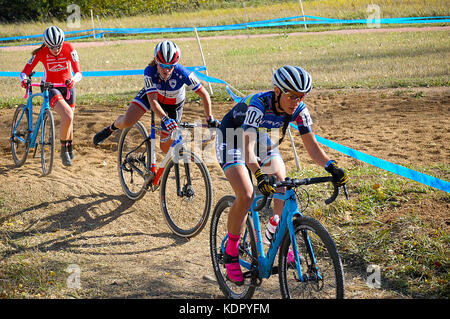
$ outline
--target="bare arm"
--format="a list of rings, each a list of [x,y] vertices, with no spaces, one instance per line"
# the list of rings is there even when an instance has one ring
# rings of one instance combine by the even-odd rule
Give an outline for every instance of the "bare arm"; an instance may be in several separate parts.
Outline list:
[[[212,116],[212,111],[210,95],[209,94],[205,88],[206,87],[203,87],[199,90],[195,92],[201,97],[204,108],[206,119],[210,118],[208,117],[211,116]]]
[[[315,136],[313,132],[312,132],[305,134],[301,135],[303,143],[304,144],[307,151],[313,161],[318,165],[322,167],[326,167],[325,166],[330,159],[320,146],[315,138]]]
[[[147,96],[150,105],[153,112],[161,119],[166,115],[164,111],[160,105],[158,101],[157,94],[156,92],[152,93],[148,93]]]

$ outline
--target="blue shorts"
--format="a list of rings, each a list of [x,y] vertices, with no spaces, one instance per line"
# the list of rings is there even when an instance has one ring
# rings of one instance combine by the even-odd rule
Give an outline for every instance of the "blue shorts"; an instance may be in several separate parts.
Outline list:
[[[226,128],[222,126],[223,122],[219,128],[216,138],[216,154],[219,164],[225,173],[228,168],[239,165],[246,165],[245,156],[243,149],[244,144],[243,141],[243,134],[244,130],[240,128],[235,129],[231,128]],[[274,144],[266,132],[257,132],[257,142],[255,146],[254,152],[262,166],[273,158],[278,156],[281,160],[281,156],[278,147],[272,147]]]

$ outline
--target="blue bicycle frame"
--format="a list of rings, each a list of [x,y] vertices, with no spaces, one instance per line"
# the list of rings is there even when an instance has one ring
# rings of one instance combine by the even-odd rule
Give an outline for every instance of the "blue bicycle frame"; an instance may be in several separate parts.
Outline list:
[[[50,109],[49,100],[49,94],[48,90],[44,90],[44,92],[40,93],[32,94],[31,86],[30,88],[29,95],[27,101],[26,107],[24,107],[23,111],[18,121],[17,120],[17,125],[22,119],[25,112],[28,111],[29,118],[28,125],[28,132],[30,132],[29,140],[29,144],[30,148],[36,148],[36,143],[37,135],[39,131],[41,124],[43,121],[44,114],[47,109]],[[36,125],[33,130],[33,104],[32,99],[39,96],[43,97],[43,101],[41,109],[36,122]],[[41,139],[41,143],[44,143],[44,133],[42,130]],[[18,139],[24,143],[27,143],[22,137],[17,136]],[[16,126],[13,131],[14,136],[16,136],[16,130],[17,126]]]
[[[299,211],[295,193],[293,189],[288,189],[284,194],[274,193],[272,198],[282,200],[285,202],[282,214],[281,219],[273,236],[273,241],[265,255],[262,239],[261,226],[259,216],[259,212],[255,209],[258,205],[259,200],[265,197],[261,195],[255,196],[250,209],[250,214],[252,217],[256,237],[258,256],[258,260],[260,267],[259,271],[263,278],[269,278],[273,273],[273,264],[279,248],[280,247],[286,231],[287,229],[289,232],[290,238],[299,280],[304,281],[302,274],[301,265],[297,248],[294,225],[293,223],[295,215],[301,215],[301,212]],[[251,264],[247,261],[240,259],[241,266],[249,270],[251,269]],[[222,251],[225,251],[225,246],[227,241],[227,237],[226,235],[222,243]],[[312,260],[315,265],[315,258],[312,249],[309,249],[312,255]],[[245,243],[248,235],[248,228],[243,237]]]

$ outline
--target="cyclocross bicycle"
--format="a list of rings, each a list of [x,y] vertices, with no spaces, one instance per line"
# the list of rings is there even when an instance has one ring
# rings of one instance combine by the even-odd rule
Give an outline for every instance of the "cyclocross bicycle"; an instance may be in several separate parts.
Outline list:
[[[28,77],[25,98],[27,98],[27,105],[21,104],[16,108],[11,126],[10,137],[13,161],[18,168],[26,162],[30,148],[34,148],[34,152],[33,157],[35,157],[39,145],[41,150],[41,165],[44,176],[50,174],[53,166],[53,162],[55,147],[55,133],[54,120],[49,103],[49,89],[56,87],[66,87],[66,84],[54,84],[45,82],[37,83],[32,83],[32,78],[34,71]],[[33,126],[33,98],[39,96],[43,97],[43,102],[35,124]],[[41,88],[42,93],[32,93],[32,86]],[[67,98],[70,98],[70,91],[67,89]]]
[[[286,180],[272,183],[275,188],[286,187],[285,194],[273,194],[268,199],[277,198],[285,201],[283,212],[270,246],[265,254],[262,240],[260,218],[259,214],[266,205],[267,196],[255,195],[246,223],[246,228],[241,235],[239,246],[239,260],[245,280],[243,285],[238,286],[227,279],[224,261],[224,255],[228,235],[227,228],[228,212],[234,201],[235,196],[226,196],[220,199],[215,207],[211,221],[210,238],[210,251],[215,275],[220,288],[226,297],[239,299],[252,297],[257,287],[261,285],[263,278],[268,278],[273,274],[278,274],[282,298],[344,298],[345,291],[344,284],[344,273],[340,257],[335,244],[329,233],[320,222],[309,216],[303,216],[303,212],[309,203],[309,195],[304,203],[301,199],[302,190],[299,186],[328,182],[332,182],[332,176],[301,179],[294,179],[286,178]],[[334,201],[339,193],[339,187],[334,186],[334,194],[324,202],[328,204]],[[278,252],[278,266],[274,266],[275,258]],[[348,196],[345,186],[344,187],[345,195]]]
[[[162,128],[156,127],[153,112],[151,112],[151,134],[148,135],[144,125],[139,121],[133,126],[123,130],[120,137],[118,151],[118,172],[123,191],[131,200],[137,200],[143,197],[147,191],[154,191],[160,188],[160,202],[164,217],[170,229],[177,235],[188,238],[199,234],[206,224],[209,216],[212,204],[212,181],[206,165],[202,159],[184,146],[182,129],[193,129],[197,127],[205,127],[206,125],[198,123],[178,123],[179,129],[175,133],[174,141],[157,168],[156,157],[156,132],[162,132]],[[216,135],[211,135],[210,140]]]

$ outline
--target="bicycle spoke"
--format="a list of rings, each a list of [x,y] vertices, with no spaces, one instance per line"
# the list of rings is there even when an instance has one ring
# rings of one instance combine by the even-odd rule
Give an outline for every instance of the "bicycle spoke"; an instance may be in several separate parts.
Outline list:
[[[212,197],[211,180],[205,164],[191,152],[186,151],[186,153],[182,160],[177,163],[172,160],[166,167],[161,182],[161,203],[165,219],[172,231],[181,236],[188,237],[194,236],[200,232],[206,224],[210,212]]]
[[[42,140],[40,141],[41,147],[41,162],[43,173],[43,175],[47,175],[51,173],[53,162],[54,154],[55,140],[54,123],[53,116],[50,110],[45,111],[45,112],[41,129],[42,131]]]
[[[223,255],[227,242],[227,222],[230,207],[234,198],[229,196],[220,199],[215,208],[211,221],[210,242],[211,256],[215,274],[221,290],[226,297],[238,299],[251,298],[255,291],[256,287],[260,282],[255,279],[254,272],[258,270],[252,268],[255,259],[251,256],[256,256],[256,242],[252,230],[247,231],[241,236],[241,240],[239,244],[239,257],[241,266],[245,279],[244,284],[239,286],[227,279],[226,269],[223,260]],[[247,221],[247,228],[251,227],[249,221]]]
[[[145,195],[146,186],[148,182],[145,178],[147,171],[150,166],[149,162],[150,158],[150,144],[147,139],[147,132],[141,123],[138,122],[133,126],[124,130],[120,137],[118,153],[118,159],[119,163],[118,168],[120,182],[125,193],[129,198],[135,200],[139,199]]]
[[[297,226],[295,238],[298,252],[300,257],[301,279],[298,273],[296,265],[289,264],[280,260],[280,264],[284,267],[281,271],[280,282],[282,286],[282,293],[286,294],[289,298],[323,299],[343,297],[343,287],[342,266],[338,257],[334,244],[325,229],[316,221],[312,219],[308,219],[308,223],[301,223]],[[283,246],[283,250],[284,256],[287,256],[287,248]],[[306,221],[306,218],[301,219]]]
[[[27,111],[23,112],[25,106],[23,105],[19,105],[15,112],[11,126],[11,132],[10,139],[13,159],[16,166],[20,166],[24,164],[27,158],[28,153],[29,149],[29,140],[28,142],[29,134],[28,128],[29,122],[29,117]]]

